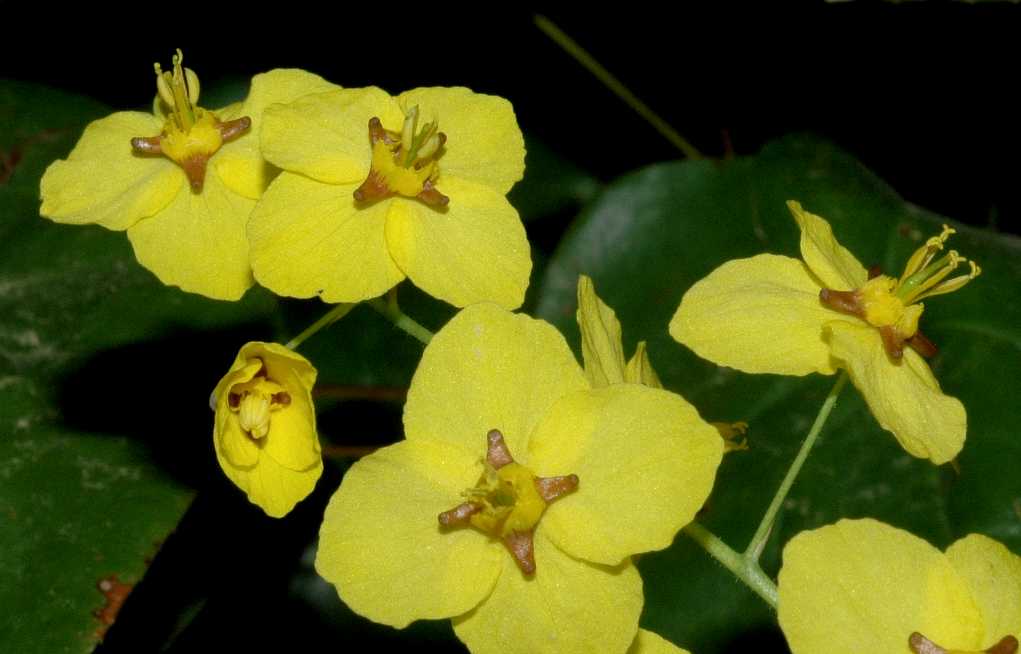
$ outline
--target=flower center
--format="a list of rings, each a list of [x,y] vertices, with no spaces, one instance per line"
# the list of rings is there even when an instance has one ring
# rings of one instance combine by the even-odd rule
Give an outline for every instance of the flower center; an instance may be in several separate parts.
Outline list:
[[[463,493],[467,501],[448,511],[441,513],[438,518],[441,526],[447,528],[471,526],[504,543],[522,572],[527,575],[535,574],[533,535],[541,517],[549,503],[577,489],[579,481],[576,475],[543,478],[537,477],[526,467],[514,462],[500,431],[493,429],[486,435],[488,444],[483,473],[476,485]]]
[[[373,201],[396,195],[418,199],[431,206],[442,207],[449,203],[449,198],[434,188],[439,174],[438,160],[446,140],[446,135],[438,130],[438,121],[432,121],[419,128],[418,124],[419,112],[417,105],[408,111],[400,133],[386,130],[377,116],[369,120],[369,135],[372,152],[370,171],[366,179],[354,193],[355,199],[361,202]]]
[[[237,414],[241,429],[255,440],[263,439],[269,432],[272,412],[288,406],[291,401],[289,393],[280,385],[266,377],[264,366],[251,381],[232,387],[228,397],[228,405],[231,411]]]
[[[909,646],[912,652],[918,654],[1017,654],[1019,643],[1016,637],[1008,635],[989,648],[979,651],[952,650],[941,647],[918,632],[913,632],[909,639]]]
[[[925,306],[917,302],[927,297],[951,292],[959,289],[980,274],[981,270],[975,263],[964,258],[952,250],[945,255],[936,258],[942,252],[944,244],[955,231],[944,224],[941,235],[931,238],[911,256],[900,279],[896,279],[870,271],[870,279],[860,288],[853,291],[838,291],[824,288],[820,292],[820,300],[831,309],[861,318],[880,331],[887,354],[896,361],[902,358],[904,344],[908,345],[924,356],[933,356],[937,348],[919,331],[918,324]],[[962,263],[969,263],[970,272],[947,279],[949,275]]]
[[[182,67],[183,55],[179,48],[173,58],[173,72],[163,72],[159,64],[154,64],[157,80],[157,89],[160,99],[170,110],[160,135],[152,137],[136,137],[131,140],[131,146],[136,153],[143,155],[164,155],[180,165],[188,178],[194,192],[201,192],[208,160],[222,145],[243,135],[251,127],[251,119],[247,116],[223,123],[211,112],[197,106],[200,88],[197,75],[190,69]]]

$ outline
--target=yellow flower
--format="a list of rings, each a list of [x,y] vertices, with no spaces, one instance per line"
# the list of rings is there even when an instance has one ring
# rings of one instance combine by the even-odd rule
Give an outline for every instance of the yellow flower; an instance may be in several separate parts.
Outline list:
[[[934,347],[917,329],[923,306],[917,303],[920,299],[956,290],[979,274],[979,268],[953,251],[939,256],[952,229],[947,228],[916,251],[899,279],[869,274],[853,255],[837,242],[827,221],[803,210],[797,202],[787,203],[801,230],[801,251],[804,262],[792,258],[768,254],[727,262],[690,288],[670,324],[670,335],[706,359],[747,372],[804,375],[811,373],[833,374],[837,368],[845,368],[881,426],[893,433],[906,452],[941,464],[953,459],[964,445],[967,415],[959,400],[945,395],[922,356],[934,354]],[[949,278],[950,273],[967,261],[971,272]]]
[[[621,326],[614,311],[597,296],[591,278],[582,274],[578,281],[577,296],[578,306],[576,317],[580,330],[585,375],[593,389],[619,383],[634,383],[656,388],[664,388],[651,362],[645,341],[639,341],[632,357],[625,363],[623,351]],[[747,423],[712,422],[723,440],[726,452],[748,449],[746,434],[748,427]]]
[[[465,88],[420,88],[392,97],[376,87],[320,93],[268,109],[261,142],[266,159],[284,170],[257,205],[248,228],[253,269],[258,282],[282,296],[319,297],[328,302],[356,302],[380,295],[407,277],[426,292],[457,306],[490,300],[511,309],[521,305],[531,269],[530,250],[520,218],[504,196],[523,175],[525,147],[510,103],[499,97],[476,94]]]
[[[691,520],[709,493],[723,450],[717,434],[682,397],[631,383],[592,389],[562,336],[548,324],[484,303],[462,310],[427,346],[410,388],[404,415],[406,440],[372,454],[353,465],[328,507],[320,535],[316,567],[353,610],[375,621],[400,628],[417,619],[453,618],[455,633],[475,652],[625,652],[634,640],[643,600],[640,577],[630,560],[631,554],[668,547],[677,531]]]
[[[799,534],[785,546],[779,581],[778,619],[793,653],[870,654],[963,654],[968,653],[1015,654],[1021,634],[1021,559],[995,540],[974,533],[957,541],[943,553],[913,535],[874,520],[842,520],[835,524]]]
[[[623,351],[621,326],[614,311],[598,297],[591,279],[583,274],[579,279],[577,292],[578,308],[576,316],[580,331],[585,374],[592,387],[597,388],[618,383],[634,383],[662,389],[662,384],[649,359],[645,341],[639,342],[632,358],[625,363]]]
[[[276,70],[254,76],[247,100],[212,112],[198,106],[199,82],[194,72],[183,67],[179,50],[171,72],[163,72],[157,63],[157,92],[153,113],[119,112],[90,124],[67,159],[54,162],[41,178],[42,215],[60,223],[97,224],[112,230],[126,230],[138,261],[166,284],[218,299],[237,300],[253,283],[244,226],[254,205],[268,183],[268,168],[259,151],[258,137],[264,106],[334,87],[317,76],[298,70]]]
[[[283,346],[273,343],[251,342],[242,347],[229,371],[216,386],[212,398],[215,410],[213,441],[218,462],[226,475],[271,517],[282,517],[312,491],[323,469],[311,393],[316,377],[316,370],[304,357]]]

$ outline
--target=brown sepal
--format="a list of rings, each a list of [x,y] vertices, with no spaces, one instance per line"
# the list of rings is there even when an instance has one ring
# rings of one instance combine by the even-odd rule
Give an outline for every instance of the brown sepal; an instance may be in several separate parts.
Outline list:
[[[465,526],[469,524],[471,516],[483,509],[483,505],[477,503],[465,502],[452,509],[439,514],[438,519],[441,526],[446,527],[456,527]]]
[[[486,459],[487,463],[495,469],[499,469],[508,464],[515,462],[504,440],[502,433],[496,429],[491,429],[487,435],[487,452]]]
[[[536,567],[534,556],[533,530],[525,532],[513,532],[502,540],[509,551],[523,574],[527,575],[531,575],[535,573]]]
[[[579,482],[578,475],[572,474],[564,476],[540,478],[540,477],[535,478],[535,486],[540,495],[547,504],[552,502],[567,494],[574,492],[578,488]]]

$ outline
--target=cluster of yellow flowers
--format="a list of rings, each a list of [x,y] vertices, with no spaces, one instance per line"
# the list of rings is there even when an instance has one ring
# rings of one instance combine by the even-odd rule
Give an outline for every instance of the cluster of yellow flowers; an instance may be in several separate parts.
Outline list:
[[[302,70],[275,70],[254,77],[247,100],[212,112],[199,106],[199,80],[177,54],[170,73],[159,68],[153,113],[120,112],[91,124],[67,160],[55,162],[42,178],[42,214],[56,221],[126,230],[138,259],[164,283],[219,299],[236,300],[256,282],[281,295],[350,304],[382,295],[406,277],[430,294],[463,309],[427,344],[404,408],[405,439],[354,463],[330,502],[321,529],[316,568],[352,609],[377,622],[401,628],[418,619],[452,619],[455,632],[473,652],[682,652],[638,625],[644,593],[632,556],[667,547],[706,501],[733,428],[706,423],[686,400],[662,387],[642,342],[629,360],[623,354],[620,323],[585,276],[577,287],[583,368],[553,326],[511,311],[522,304],[531,268],[529,245],[517,212],[504,197],[524,172],[524,142],[509,102],[462,88],[419,88],[394,97],[377,88],[344,89]],[[668,330],[676,339],[709,360],[749,372],[800,375],[846,370],[878,420],[912,454],[939,463],[951,460],[963,447],[966,420],[962,403],[943,394],[923,358],[933,349],[918,329],[922,298],[958,289],[980,272],[948,276],[965,259],[942,250],[950,228],[918,250],[899,279],[870,274],[835,240],[827,222],[790,203],[802,235],[802,261],[770,254],[726,263],[687,291]],[[1015,652],[1021,623],[1021,559],[982,535],[965,537],[943,554],[913,536],[873,521],[859,519],[803,533],[787,544],[779,580],[779,619],[794,652]],[[306,358],[277,343],[247,343],[213,393],[215,453],[226,475],[271,517],[283,516],[312,491],[323,469],[312,396],[317,371]]]

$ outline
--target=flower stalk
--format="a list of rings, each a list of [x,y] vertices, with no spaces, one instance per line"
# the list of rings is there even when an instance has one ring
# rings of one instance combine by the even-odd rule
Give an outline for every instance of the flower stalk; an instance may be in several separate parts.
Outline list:
[[[300,346],[303,342],[321,330],[342,318],[355,307],[358,303],[343,303],[335,306],[304,330],[287,343],[286,347],[293,350]]]
[[[808,434],[763,517],[744,554],[747,559],[757,563],[771,532],[778,512],[816,441],[832,410],[836,403],[837,398],[846,383],[848,377],[846,371],[842,371],[823,403]]]

